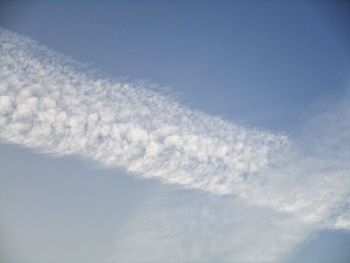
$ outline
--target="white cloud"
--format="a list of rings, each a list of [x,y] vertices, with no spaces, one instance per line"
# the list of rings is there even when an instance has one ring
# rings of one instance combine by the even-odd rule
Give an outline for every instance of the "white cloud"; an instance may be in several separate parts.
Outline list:
[[[304,223],[287,213],[281,213],[269,208],[248,205],[240,200],[231,196],[224,196],[182,191],[170,191],[166,191],[159,193],[136,213],[131,219],[126,221],[124,225],[120,226],[116,234],[117,238],[113,259],[117,262],[144,262],[235,262],[243,263],[260,262],[279,262],[289,255],[291,249],[307,238],[309,233],[316,230],[317,226]]]
[[[179,104],[170,98],[136,84],[115,82],[85,73],[76,63],[26,38],[1,28],[0,36],[0,139],[56,155],[77,155],[106,167],[120,167],[137,176],[157,179],[164,183],[205,192],[214,196],[203,198],[209,209],[208,214],[197,217],[201,204],[178,206],[179,216],[165,207],[163,215],[152,214],[148,226],[158,231],[141,228],[139,240],[146,237],[154,242],[153,247],[161,241],[159,235],[166,235],[165,251],[156,259],[161,261],[165,256],[177,259],[168,248],[175,247],[184,253],[177,256],[196,261],[208,254],[209,258],[221,257],[224,261],[234,257],[250,261],[277,260],[315,228],[328,225],[336,218],[335,227],[348,227],[347,212],[343,208],[350,189],[350,150],[349,102],[345,101],[309,123],[306,134],[292,140],[283,134],[277,134],[261,129],[246,128],[188,108]],[[193,219],[205,229],[207,237],[202,239],[201,233],[194,229],[188,232],[198,236],[193,239],[193,248],[186,250],[168,229],[175,227],[179,229],[180,240],[188,238],[186,225]],[[224,236],[220,241],[211,243],[212,249],[206,250],[203,240],[219,239],[224,230]],[[139,216],[135,223],[131,222],[132,230],[144,216]],[[217,221],[217,226],[208,225],[208,220]],[[157,229],[158,220],[167,229]],[[294,233],[285,234],[292,228]],[[217,212],[215,206],[221,206]],[[128,243],[124,238],[122,244]]]
[[[146,177],[158,177],[163,183],[171,183],[219,194],[229,194],[234,192],[234,186],[239,184],[244,174],[255,173],[269,165],[280,150],[288,146],[289,142],[286,136],[256,129],[248,129],[205,114],[188,109],[169,98],[134,84],[113,82],[106,79],[97,79],[78,70],[75,64],[67,62],[60,56],[30,40],[2,29],[1,70],[2,93],[0,113],[8,125],[3,124],[0,135],[5,140],[56,154],[77,154],[105,165],[121,167],[138,175]],[[25,130],[18,124],[31,126]]]

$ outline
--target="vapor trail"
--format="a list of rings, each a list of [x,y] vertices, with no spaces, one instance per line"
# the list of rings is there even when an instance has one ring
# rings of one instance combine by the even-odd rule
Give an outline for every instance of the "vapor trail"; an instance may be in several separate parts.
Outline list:
[[[234,185],[243,180],[247,174],[253,174],[269,166],[277,152],[289,143],[286,136],[255,129],[248,129],[187,108],[178,104],[170,98],[134,84],[112,82],[106,79],[99,79],[78,70],[77,66],[51,51],[26,38],[14,34],[5,30],[1,30],[1,59],[0,136],[4,140],[58,155],[75,154],[107,166],[118,166],[143,177],[156,177],[165,183],[170,183],[220,194],[232,193]]]
[[[234,196],[249,206],[276,212],[276,225],[280,226],[280,216],[290,215],[294,226],[307,225],[349,228],[350,158],[350,102],[346,99],[331,110],[308,124],[308,133],[292,140],[283,134],[278,134],[260,129],[246,128],[188,108],[179,104],[171,98],[133,83],[123,83],[97,77],[84,71],[79,65],[29,39],[0,28],[0,139],[5,142],[15,143],[44,152],[57,155],[76,155],[106,167],[120,167],[139,177],[148,178],[157,178],[163,183],[176,185],[189,189],[196,189],[212,194]],[[226,204],[227,211],[242,211],[241,202],[233,210]],[[291,238],[289,244],[295,244],[297,239]],[[268,258],[274,258],[275,254],[271,253]]]

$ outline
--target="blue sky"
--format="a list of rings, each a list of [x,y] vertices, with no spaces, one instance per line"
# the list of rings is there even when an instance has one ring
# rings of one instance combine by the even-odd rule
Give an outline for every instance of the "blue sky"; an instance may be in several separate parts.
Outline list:
[[[226,1],[218,3],[207,1],[174,2],[112,1],[93,2],[19,2],[3,2],[0,7],[0,26],[4,28],[33,39],[80,62],[89,64],[89,68],[96,69],[110,78],[133,82],[146,81],[158,84],[157,90],[166,89],[165,93],[191,108],[208,114],[222,116],[225,120],[247,127],[256,127],[290,135],[301,134],[308,119],[322,111],[326,111],[340,100],[348,90],[350,54],[349,4],[345,1]],[[5,186],[1,194],[2,220],[1,228],[5,229],[4,247],[9,246],[9,259],[17,249],[24,259],[36,262],[72,262],[98,262],[107,258],[116,245],[130,252],[128,240],[118,244],[119,236],[127,236],[133,229],[148,237],[157,223],[166,222],[166,218],[153,216],[152,211],[162,211],[170,218],[172,207],[185,214],[184,221],[192,219],[183,208],[193,198],[198,198],[196,193],[185,193],[168,185],[160,185],[157,180],[140,180],[132,177],[122,169],[102,169],[73,157],[51,158],[14,145],[0,144],[1,184]],[[292,262],[327,262],[331,259],[341,262],[349,261],[350,255],[345,248],[350,245],[348,234],[344,232],[326,231],[300,248],[299,254],[290,256]],[[137,228],[139,221],[149,223],[150,229]],[[221,225],[211,228],[204,224],[205,229],[222,231]],[[193,201],[196,210],[202,202]],[[184,232],[183,227],[175,225],[175,229]],[[219,254],[211,260],[221,260]],[[239,206],[235,211],[245,210]],[[223,207],[230,206],[223,201]],[[198,240],[206,238],[199,235]],[[215,239],[221,234],[215,233]]]
[[[349,62],[349,35],[347,11],[348,6],[344,2],[312,1],[283,2],[269,1],[262,4],[252,1],[244,1],[213,3],[206,1],[185,3],[158,2],[148,3],[137,1],[132,3],[107,1],[100,3],[89,1],[86,5],[79,1],[72,3],[56,3],[52,1],[48,3],[6,4],[2,10],[2,26],[31,37],[56,50],[72,57],[77,61],[91,63],[103,72],[114,77],[118,76],[155,82],[162,87],[169,87],[187,103],[200,110],[227,118],[269,128],[282,130],[286,127],[292,127],[316,99],[334,93],[343,86],[348,74]],[[208,96],[198,96],[201,92]]]

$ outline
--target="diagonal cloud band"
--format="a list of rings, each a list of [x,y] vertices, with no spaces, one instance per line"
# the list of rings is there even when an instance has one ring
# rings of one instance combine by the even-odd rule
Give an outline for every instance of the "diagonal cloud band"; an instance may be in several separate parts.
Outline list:
[[[260,129],[246,128],[186,107],[179,104],[171,98],[133,83],[124,83],[96,77],[92,74],[84,72],[76,63],[28,38],[16,34],[4,29],[0,29],[0,140],[15,143],[47,153],[59,155],[77,155],[106,167],[120,167],[142,178],[157,178],[163,183],[176,185],[191,189],[196,189],[215,194],[230,194],[235,195],[251,204],[268,207],[278,211],[291,213],[306,222],[329,222],[328,218],[337,218],[337,207],[344,207],[350,190],[349,165],[349,109],[347,101],[333,111],[335,115],[343,117],[339,120],[333,117],[321,117],[321,123],[328,118],[334,130],[321,129],[316,131],[317,140],[310,140],[307,145],[300,147],[284,134],[279,134]],[[334,224],[348,226],[345,215]],[[312,153],[305,153],[305,149],[312,146]],[[327,132],[337,139],[329,140]],[[341,150],[334,150],[334,146],[343,146]]]
[[[1,96],[0,100],[1,124],[1,139],[58,154],[77,154],[107,166],[117,166],[144,177],[156,177],[165,183],[170,183],[220,194],[232,193],[233,185],[242,180],[246,174],[254,173],[268,167],[274,155],[282,148],[287,146],[288,140],[286,136],[255,129],[247,129],[187,108],[178,104],[170,98],[156,93],[133,84],[117,83],[95,78],[77,70],[60,56],[28,39],[13,34],[8,31],[1,30]]]

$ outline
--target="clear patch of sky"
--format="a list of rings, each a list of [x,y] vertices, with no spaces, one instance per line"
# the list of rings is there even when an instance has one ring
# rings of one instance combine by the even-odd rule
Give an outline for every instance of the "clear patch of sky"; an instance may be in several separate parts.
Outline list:
[[[349,244],[350,244],[350,232],[324,230],[311,238],[303,244],[302,243],[285,263],[311,263],[315,262],[320,263],[327,263],[331,262],[338,263],[346,263],[350,262]]]
[[[92,168],[92,165],[73,158],[55,158],[33,153],[29,150],[12,145],[0,144],[0,151],[0,229],[1,233],[0,248],[6,254],[0,254],[0,262],[6,255],[10,262],[106,262],[117,238],[116,233],[118,226],[130,217],[133,213],[158,187],[158,182],[138,180],[121,171]]]

